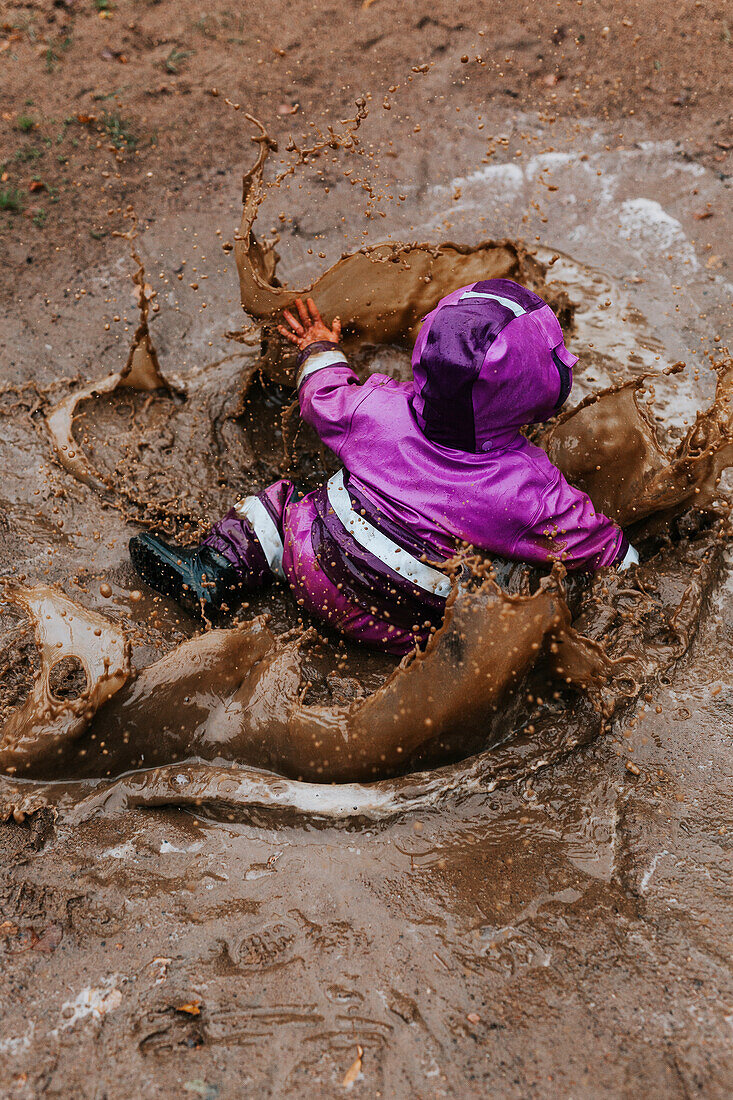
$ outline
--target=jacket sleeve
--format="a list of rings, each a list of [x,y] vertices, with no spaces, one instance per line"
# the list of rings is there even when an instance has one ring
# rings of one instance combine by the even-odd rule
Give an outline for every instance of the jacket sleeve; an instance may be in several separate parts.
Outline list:
[[[625,568],[638,558],[620,527],[596,509],[588,495],[570,485],[558,469],[547,460],[548,471],[540,492],[540,504],[531,522],[518,535],[515,545],[515,556],[529,560],[561,561],[569,571],[583,571],[594,572],[606,566],[621,566]]]
[[[338,345],[320,342],[310,345],[299,357],[299,371],[297,384],[301,416],[313,428],[324,443],[338,456],[349,434],[354,413],[371,389],[368,383],[360,384],[358,377],[348,364],[344,355]]]

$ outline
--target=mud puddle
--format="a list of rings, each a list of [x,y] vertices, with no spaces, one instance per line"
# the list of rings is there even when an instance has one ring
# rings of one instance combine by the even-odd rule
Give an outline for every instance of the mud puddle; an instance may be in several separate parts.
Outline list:
[[[229,761],[196,760],[105,778],[98,735],[94,766],[81,767],[72,730],[63,781],[3,778],[2,806],[26,821],[0,823],[7,863],[0,871],[1,932],[6,989],[0,1050],[10,1096],[95,1094],[237,1096],[245,1089],[268,1095],[471,1096],[574,1095],[729,1096],[729,962],[725,949],[730,888],[730,561],[714,525],[669,517],[663,457],[673,455],[700,410],[710,408],[717,379],[695,347],[708,335],[708,302],[727,292],[702,257],[682,296],[672,291],[673,270],[696,251],[677,238],[660,250],[651,230],[626,243],[615,231],[621,204],[656,203],[684,227],[687,177],[666,153],[634,153],[613,187],[595,172],[604,165],[601,136],[584,184],[595,216],[563,202],[549,226],[520,223],[531,172],[523,166],[513,194],[462,187],[468,220],[451,231],[455,240],[480,238],[468,201],[501,202],[501,217],[486,232],[499,236],[539,232],[562,253],[544,278],[565,283],[575,306],[572,345],[581,355],[578,398],[687,358],[686,373],[655,379],[651,433],[632,388],[622,397],[637,426],[648,480],[616,504],[634,506],[650,485],[661,508],[642,521],[650,558],[636,576],[567,597],[572,625],[615,658],[633,655],[593,702],[552,675],[553,698],[529,682],[502,703],[505,726],[484,727],[497,744],[473,757],[373,783],[304,783]],[[45,417],[72,390],[123,369],[126,360],[88,324],[89,352],[63,365],[79,381],[2,395],[5,524],[0,529],[3,569],[22,590],[56,584],[52,644],[82,626],[100,647],[125,633],[132,650],[111,646],[100,684],[128,659],[132,670],[152,670],[197,636],[194,623],[141,588],[125,561],[126,539],[144,521],[192,532],[280,461],[280,447],[263,447],[291,399],[288,388],[252,374],[249,410],[236,407],[261,344],[219,345],[209,355],[214,304],[224,317],[230,290],[207,296],[208,310],[176,313],[158,282],[161,309],[149,321],[163,374],[187,387],[143,393],[127,388],[82,402],[74,433],[102,485],[89,486],[53,460]],[[355,679],[372,699],[395,666],[348,652],[329,638],[303,646],[305,706],[349,707]],[[6,709],[22,710],[36,653],[28,613],[16,605],[1,616]],[[68,662],[45,678],[45,730],[62,740],[89,675]],[[268,611],[274,637],[301,630],[286,596],[274,591],[244,611],[244,621]],[[420,239],[444,240],[431,221],[446,200],[429,192],[417,208]],[[360,362],[404,370],[406,350],[392,346],[357,351]],[[101,705],[90,727],[81,706],[75,720],[89,738],[107,704],[136,705],[132,678]],[[137,242],[151,281],[163,269],[165,247],[150,234]],[[39,330],[32,366],[40,387],[55,381]],[[109,308],[129,317],[128,344],[137,326],[136,306],[123,313],[120,271]],[[298,438],[305,476],[318,476],[324,459]],[[79,342],[79,305],[61,323]],[[206,431],[212,461],[197,464],[200,431]],[[217,703],[239,689],[220,677]],[[168,478],[150,482],[165,457]],[[554,167],[558,186],[574,165]],[[73,604],[58,607],[58,587]]]
[[[399,376],[422,315],[452,288],[477,278],[513,277],[546,295],[581,353],[588,352],[577,405],[537,437],[555,463],[605,511],[629,529],[648,560],[630,577],[604,577],[568,587],[560,571],[533,583],[518,570],[511,595],[501,591],[477,561],[473,586],[456,586],[444,624],[425,649],[400,665],[315,635],[282,593],[250,601],[233,629],[195,634],[182,612],[135,589],[116,602],[114,623],[42,585],[10,584],[7,599],[32,619],[41,661],[15,670],[30,686],[22,704],[10,693],[1,749],[4,812],[20,816],[48,802],[80,815],[131,804],[183,804],[233,819],[267,806],[324,816],[382,817],[526,776],[593,738],[688,651],[719,574],[728,513],[719,478],[733,460],[732,364],[718,361],[714,399],[685,431],[663,415],[680,398],[679,373],[639,312],[619,304],[612,281],[566,257],[507,240],[472,245],[373,245],[344,256],[312,285],[311,292],[326,315],[349,303],[345,343],[365,371],[387,361]],[[245,176],[242,219],[235,246],[242,307],[256,323],[231,334],[240,350],[188,373],[185,380],[161,364],[149,326],[156,295],[137,252],[134,284],[138,316],[125,366],[52,402],[48,392],[10,388],[4,395],[7,416],[35,434],[28,450],[51,449],[61,470],[57,495],[65,502],[82,487],[95,493],[106,513],[192,538],[233,500],[285,471],[314,486],[331,471],[329,455],[298,426],[291,400],[292,358],[272,332],[272,321],[297,293],[278,281],[276,252],[256,238],[255,221],[263,195],[269,141],[261,132],[258,159]],[[48,541],[50,554],[85,522],[77,502]],[[78,680],[75,697],[51,684],[59,669]],[[18,499],[13,506],[28,526],[31,502]],[[18,629],[11,628],[8,653],[19,654]],[[114,597],[110,583],[102,583],[102,597]]]

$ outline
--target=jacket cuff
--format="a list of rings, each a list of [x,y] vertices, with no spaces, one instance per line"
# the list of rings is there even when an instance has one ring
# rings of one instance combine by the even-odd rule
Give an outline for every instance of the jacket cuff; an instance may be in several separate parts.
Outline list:
[[[348,366],[346,358],[338,345],[325,341],[311,344],[299,354],[298,361],[299,369],[296,384],[298,390],[307,377],[322,369],[333,366]]]
[[[309,357],[317,352],[326,351],[340,351],[340,346],[335,342],[325,341],[317,341],[310,344],[305,348],[299,351],[296,360],[296,365],[299,370]]]
[[[638,564],[640,559],[637,551],[629,542],[625,535],[622,535],[622,540],[615,560],[613,564],[617,567],[619,572],[627,570],[631,565]]]

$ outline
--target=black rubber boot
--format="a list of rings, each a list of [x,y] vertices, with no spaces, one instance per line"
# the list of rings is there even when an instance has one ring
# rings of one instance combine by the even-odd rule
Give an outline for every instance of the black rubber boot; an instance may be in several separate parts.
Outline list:
[[[177,601],[190,613],[213,622],[236,610],[243,598],[245,587],[243,577],[226,558],[208,546],[181,547],[167,542],[153,534],[146,533],[132,537],[129,543],[129,551],[134,568],[146,583],[159,592]]]

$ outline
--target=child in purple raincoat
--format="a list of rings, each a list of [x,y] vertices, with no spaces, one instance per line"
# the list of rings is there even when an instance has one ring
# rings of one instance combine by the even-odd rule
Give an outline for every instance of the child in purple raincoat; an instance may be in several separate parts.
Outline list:
[[[439,564],[454,555],[460,542],[470,543],[493,557],[547,566],[560,560],[568,570],[591,572],[610,565],[625,568],[639,558],[618,526],[595,509],[589,497],[569,484],[544,453],[521,433],[522,426],[549,420],[569,396],[576,357],[567,352],[556,316],[542,298],[511,280],[478,281],[447,295],[424,320],[412,355],[413,381],[405,384],[375,373],[361,384],[339,347],[340,321],[326,327],[312,301],[297,301],[299,319],[287,311],[280,332],[299,347],[297,387],[301,414],[343,465],[326,484],[302,497],[288,479],[239,501],[210,531],[199,547],[183,549],[146,533],[130,540],[133,565],[149,584],[209,618],[237,607],[246,592],[277,578],[287,581],[301,608],[350,637],[401,655],[425,640],[432,624],[440,621],[451,583]]]

